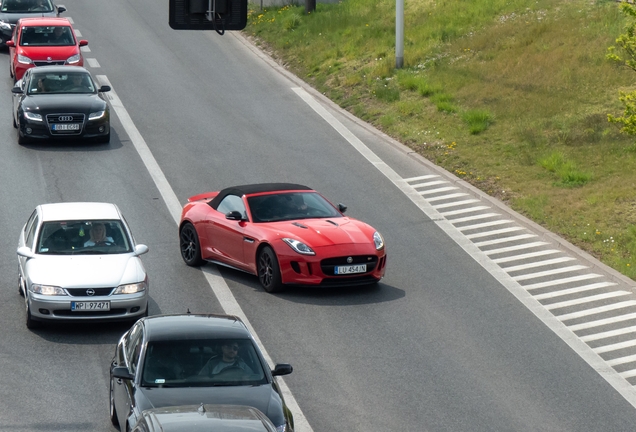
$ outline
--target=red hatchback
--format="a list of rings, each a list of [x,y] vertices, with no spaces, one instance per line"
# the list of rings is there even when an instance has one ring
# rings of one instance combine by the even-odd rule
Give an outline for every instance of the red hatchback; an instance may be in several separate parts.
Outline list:
[[[88,44],[87,40],[77,40],[71,24],[67,18],[56,17],[44,18],[23,18],[18,21],[11,40],[5,42],[10,51],[10,75],[16,81],[21,79],[27,69],[37,66],[54,65],[66,65],[83,66],[83,57],[79,48]]]

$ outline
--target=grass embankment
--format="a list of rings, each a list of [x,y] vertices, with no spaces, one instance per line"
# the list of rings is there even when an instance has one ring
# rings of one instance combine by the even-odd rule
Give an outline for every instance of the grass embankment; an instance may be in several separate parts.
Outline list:
[[[635,88],[636,73],[607,61],[604,55],[624,28],[624,17],[615,1],[585,0],[406,0],[404,69],[395,70],[395,0],[344,0],[338,4],[318,4],[316,12],[304,14],[304,2],[299,6],[250,10],[247,33],[295,73],[343,107],[444,168],[507,203],[510,207],[557,233],[631,278],[636,279],[636,137],[621,135],[618,126],[607,122],[607,114],[623,114],[618,92]]]

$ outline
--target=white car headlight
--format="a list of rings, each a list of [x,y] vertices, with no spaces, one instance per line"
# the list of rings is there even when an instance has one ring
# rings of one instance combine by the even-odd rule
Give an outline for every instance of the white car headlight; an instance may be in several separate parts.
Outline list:
[[[105,110],[100,111],[91,113],[90,112],[88,119],[91,120],[96,120],[101,118],[105,116]]]
[[[6,30],[12,30],[11,26],[10,24],[3,21],[0,21],[0,28]]]
[[[29,58],[20,54],[18,54],[17,59],[19,63],[24,64],[33,64],[33,61]]]
[[[303,243],[297,240],[289,238],[283,238],[282,240],[287,244],[296,252],[300,254],[307,255],[315,255],[315,253],[310,247]]]
[[[380,233],[376,231],[373,235],[373,238],[376,250],[382,250],[384,247],[384,242],[383,238]]]
[[[26,111],[24,113],[24,117],[27,119],[34,121],[43,121],[42,116],[39,114]]]
[[[55,296],[67,296],[66,292],[60,287],[52,286],[37,284],[31,284],[30,291],[37,294]]]
[[[67,64],[74,64],[79,62],[80,61],[80,57],[79,53],[68,58],[66,61]]]
[[[113,295],[124,294],[132,294],[136,293],[141,292],[147,289],[147,282],[138,282],[140,283],[126,284],[118,286],[116,290],[113,293]]]

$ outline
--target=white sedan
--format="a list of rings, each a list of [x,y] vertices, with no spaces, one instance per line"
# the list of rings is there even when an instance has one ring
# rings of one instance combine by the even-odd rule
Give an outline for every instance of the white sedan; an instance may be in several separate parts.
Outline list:
[[[19,292],[25,299],[27,328],[33,329],[45,321],[79,321],[83,320],[118,321],[134,321],[140,317],[148,315],[148,278],[140,256],[148,251],[148,246],[136,243],[117,205],[108,203],[78,202],[44,204],[36,207],[21,231],[17,250],[19,266]]]

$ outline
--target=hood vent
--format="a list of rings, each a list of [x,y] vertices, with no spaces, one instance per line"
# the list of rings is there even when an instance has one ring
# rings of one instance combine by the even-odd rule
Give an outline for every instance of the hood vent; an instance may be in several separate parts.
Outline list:
[[[292,225],[294,225],[300,228],[307,229],[308,229],[308,227],[298,222],[293,222]]]
[[[331,220],[328,220],[326,221],[336,226],[339,226],[337,223]]]

